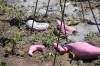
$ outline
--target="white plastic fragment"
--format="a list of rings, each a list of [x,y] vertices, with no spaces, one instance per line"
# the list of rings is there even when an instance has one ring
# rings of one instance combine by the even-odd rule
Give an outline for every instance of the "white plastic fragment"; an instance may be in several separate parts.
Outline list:
[[[66,6],[70,5],[70,2],[68,2],[65,4]]]
[[[49,26],[49,24],[47,23],[41,23],[34,21],[34,24],[33,21],[34,20],[28,20],[26,23],[27,28],[35,30],[46,30]],[[33,24],[33,28],[32,29],[32,24]]]

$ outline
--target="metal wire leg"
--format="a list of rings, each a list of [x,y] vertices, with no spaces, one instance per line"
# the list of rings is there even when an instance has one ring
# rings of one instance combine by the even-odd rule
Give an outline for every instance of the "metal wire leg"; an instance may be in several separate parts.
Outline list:
[[[96,19],[93,11],[89,0],[88,0],[89,6],[91,11],[96,24],[98,29],[100,35],[100,30]]]
[[[62,12],[62,17],[61,26],[63,21],[64,23],[64,16],[65,6],[66,0],[65,0],[64,4],[64,8]],[[56,66],[55,65],[57,54],[57,53],[56,51],[54,59],[53,64],[52,66]],[[57,46],[58,48],[58,44],[60,39],[60,31],[59,34],[57,42]],[[61,27],[60,28],[61,30]]]
[[[33,18],[34,19],[35,19],[36,10],[37,8],[38,0],[36,0],[36,4],[34,13]],[[32,34],[33,29],[34,21],[35,20],[33,20],[31,32]]]
[[[82,22],[85,18],[84,15],[84,10],[82,4],[82,0],[80,0],[81,7],[82,11],[83,18]]]
[[[48,0],[48,3],[46,12],[45,17],[47,17],[48,8],[49,6],[50,0]]]

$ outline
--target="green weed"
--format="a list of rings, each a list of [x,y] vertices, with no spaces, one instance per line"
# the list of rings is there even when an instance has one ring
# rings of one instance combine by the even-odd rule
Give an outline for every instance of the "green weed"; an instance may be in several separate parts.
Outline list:
[[[36,33],[34,33],[33,36],[34,40],[33,41],[37,42],[38,41],[37,38],[38,37]]]
[[[72,55],[73,58],[75,58],[75,54],[73,52],[69,51]]]
[[[55,29],[54,28],[53,33],[55,36],[59,36],[59,32]]]
[[[83,62],[84,61],[80,60],[78,61],[78,65],[82,65],[83,66]]]
[[[11,54],[15,54],[15,48],[17,44],[17,43],[20,39],[21,34],[20,33],[16,33],[15,37],[11,39],[12,49],[10,53]]]
[[[44,66],[44,64],[40,64],[37,66]]]
[[[46,36],[44,41],[43,39],[43,44],[47,47],[49,47],[51,43],[51,37],[47,35]]]
[[[1,59],[0,61],[0,66],[6,66],[6,62],[5,64]]]
[[[0,10],[4,11],[3,12],[3,14],[4,14],[6,10],[5,5],[5,3],[8,1],[6,0],[0,0]]]
[[[100,56],[98,56],[98,62],[100,62]]]
[[[22,19],[21,15],[18,15],[17,18],[19,26],[18,24],[18,26],[21,27],[23,19]]]
[[[11,13],[10,8],[6,8],[7,14],[9,18],[11,17]]]
[[[19,41],[21,36],[20,32],[16,33],[15,37],[11,39],[11,43],[14,44],[15,44]]]
[[[39,7],[36,11],[36,15],[41,15],[41,14]],[[31,13],[32,14],[33,14],[35,10],[33,8],[29,8],[29,10]]]
[[[40,9],[37,9],[36,14],[37,15],[41,15]]]

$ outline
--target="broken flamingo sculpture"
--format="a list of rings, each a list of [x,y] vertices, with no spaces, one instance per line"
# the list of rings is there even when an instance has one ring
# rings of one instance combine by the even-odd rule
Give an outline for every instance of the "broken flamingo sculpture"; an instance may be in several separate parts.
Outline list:
[[[61,24],[61,21],[57,20],[56,20],[58,25],[57,26],[58,30],[59,29],[61,28],[61,32],[65,34],[65,30],[67,34],[71,34],[76,31],[76,29],[72,27],[65,25],[63,22]],[[65,26],[65,27],[64,29],[64,24]]]
[[[67,44],[67,45],[63,47],[59,45],[58,46],[57,48],[57,43],[53,43],[53,46],[58,50],[61,52],[64,51],[62,52],[66,52],[70,51],[75,54],[75,56],[81,59],[93,59],[99,56],[100,56],[100,48],[90,44],[89,42],[74,42],[76,43]]]
[[[43,45],[33,45],[31,46],[30,47],[28,53],[28,54],[32,56],[32,53],[36,51],[37,50],[43,51],[45,48]]]

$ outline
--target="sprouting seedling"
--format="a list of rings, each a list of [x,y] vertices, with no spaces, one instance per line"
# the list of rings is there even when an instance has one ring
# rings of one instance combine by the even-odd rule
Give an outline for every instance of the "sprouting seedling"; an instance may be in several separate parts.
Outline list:
[[[51,37],[47,35],[46,36],[45,40],[43,40],[43,44],[48,47],[50,46],[51,42]]]
[[[37,9],[36,14],[39,15],[41,14],[40,9]]]
[[[11,8],[8,7],[4,8],[6,7],[2,8],[2,9],[4,12],[5,13],[6,12],[8,17],[10,18],[11,14]]]
[[[17,56],[18,58],[22,58],[24,54],[24,52],[20,50],[18,50],[17,53],[18,53]]]
[[[13,8],[16,8],[16,6],[18,3],[19,2],[15,2],[13,6]]]
[[[11,10],[10,8],[6,8],[7,14],[10,19],[11,13],[10,9]]]
[[[21,34],[19,33],[17,33],[14,38],[11,39],[11,42],[14,44],[16,44],[20,39]]]
[[[84,61],[80,60],[77,62],[83,66],[83,62]]]
[[[51,26],[48,28],[50,29],[49,32],[50,36],[54,36],[53,32],[54,30],[55,29]]]
[[[3,10],[4,10],[4,8],[1,4],[0,6],[0,9]]]
[[[19,28],[22,24],[22,20],[23,21],[20,14],[19,16],[18,14],[17,18],[19,26]]]
[[[0,66],[5,66],[7,65],[3,62],[2,61],[1,59],[0,62]]]
[[[41,13],[39,7],[36,11],[36,15],[40,15]],[[29,8],[29,12],[33,14],[35,10],[33,8]]]
[[[13,54],[18,41],[20,40],[21,33],[20,35],[20,33],[16,33],[15,37],[11,39],[11,43],[13,44],[11,52],[11,54]]]
[[[4,11],[3,12],[4,15],[6,9],[5,8],[3,5],[0,5],[0,10]]]
[[[98,62],[100,62],[100,56],[98,56]]]
[[[62,61],[61,60],[60,65],[65,66],[66,66],[66,61]]]
[[[16,56],[21,59],[23,57],[20,55]]]
[[[0,4],[7,2],[7,0],[0,0]]]
[[[32,13],[34,12],[34,9],[30,7],[29,8],[29,12],[33,12]]]
[[[51,40],[49,36],[46,36],[47,42],[47,44],[50,44],[51,42]]]
[[[37,41],[37,34],[35,32],[33,35],[34,41]]]
[[[7,51],[10,52],[11,52],[11,48],[9,47],[7,47]]]
[[[75,58],[75,54],[73,52],[69,51],[72,55],[73,58]]]
[[[29,13],[33,14],[34,12],[34,8],[29,7]]]
[[[55,36],[59,36],[59,32],[55,29],[54,28],[53,33]]]
[[[44,66],[44,64],[40,64],[37,66]]]
[[[62,35],[60,37],[61,40],[62,38],[61,37],[64,37],[62,33],[60,33],[60,35],[58,30],[54,28],[53,31],[53,35],[56,36]]]
[[[4,15],[6,9],[5,6],[5,2],[6,4],[7,0],[0,0],[0,8],[3,12]]]

